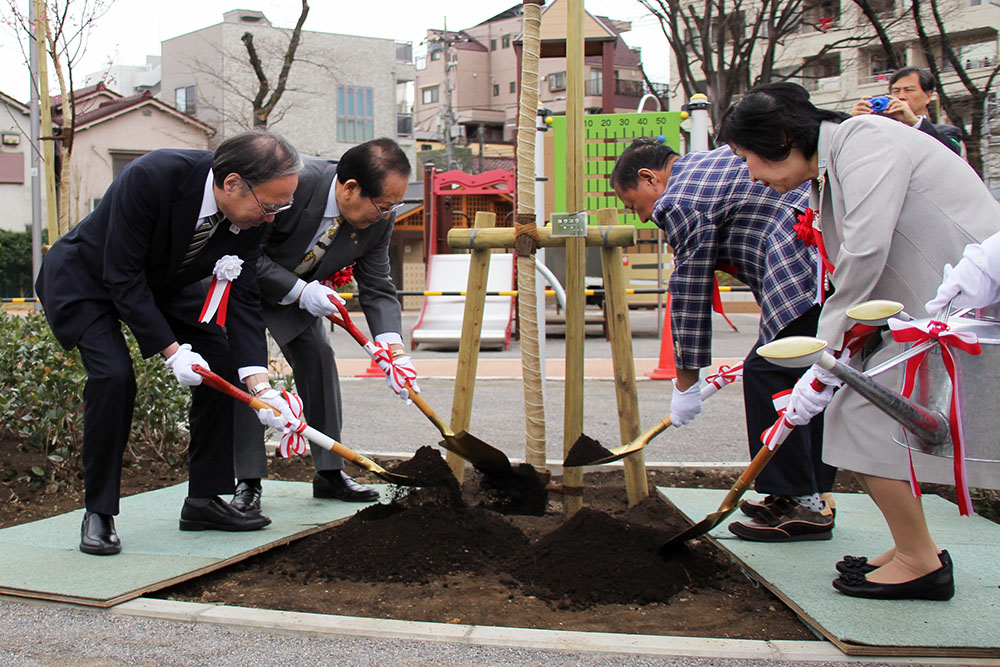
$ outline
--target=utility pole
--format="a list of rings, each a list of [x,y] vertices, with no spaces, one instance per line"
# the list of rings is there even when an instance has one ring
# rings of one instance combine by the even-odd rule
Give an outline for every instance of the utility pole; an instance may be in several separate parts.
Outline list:
[[[446,170],[455,169],[455,152],[453,128],[457,127],[452,103],[453,88],[451,74],[453,66],[451,59],[451,40],[447,28],[447,22],[446,17],[444,21],[443,44],[443,53],[445,80],[445,105],[442,117],[442,125],[444,134],[446,155]]]
[[[32,249],[32,285],[37,278],[41,263],[41,130],[41,122],[38,80],[39,57],[45,57],[45,52],[39,53],[37,35],[33,35],[29,42],[29,65],[31,81],[30,116],[30,141],[32,153],[31,168],[31,193],[32,225],[31,229]],[[35,31],[39,31],[39,23],[36,13],[38,8],[36,2],[31,2],[29,11],[30,23]]]

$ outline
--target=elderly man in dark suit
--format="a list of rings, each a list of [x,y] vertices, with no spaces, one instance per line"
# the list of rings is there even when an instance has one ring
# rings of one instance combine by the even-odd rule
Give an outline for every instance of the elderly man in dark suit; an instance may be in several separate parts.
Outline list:
[[[402,205],[411,169],[405,154],[393,140],[382,138],[351,147],[338,161],[306,158],[292,208],[279,216],[268,231],[258,270],[264,320],[292,368],[297,389],[302,398],[305,422],[339,440],[341,434],[342,414],[339,380],[325,316],[338,312],[331,299],[341,299],[323,280],[350,266],[359,289],[359,300],[375,342],[386,348],[392,365],[407,370],[416,392],[415,372],[404,350],[401,334],[401,308],[390,275],[388,248],[397,209]],[[260,512],[261,503],[261,479],[267,475],[263,427],[246,414],[237,413],[234,444],[235,468],[239,482],[232,504],[241,511]],[[317,472],[313,482],[314,497],[367,502],[378,498],[376,490],[360,485],[344,472],[342,458],[313,444],[312,455]],[[387,373],[387,383],[406,401],[409,389],[393,382],[394,373]]]
[[[188,495],[181,510],[180,530],[256,530],[271,523],[267,516],[242,514],[218,497],[233,492],[232,433],[233,399],[203,385],[192,365],[207,367],[231,381],[238,377],[287,415],[290,410],[274,389],[266,392],[266,345],[256,283],[257,261],[264,229],[260,225],[291,204],[302,162],[294,148],[278,135],[256,130],[225,140],[216,151],[158,150],[134,160],[115,179],[95,211],[53,245],[44,260],[35,286],[54,334],[64,348],[78,347],[88,377],[84,390],[83,456],[86,510],[81,530],[81,552],[100,555],[118,554],[122,547],[112,518],[118,514],[122,456],[129,436],[137,383],[120,323],[130,327],[145,358],[160,353],[180,384],[192,387]],[[221,271],[231,282],[226,324],[200,316],[205,293],[199,282]],[[271,411],[261,411],[260,420],[275,424]]]

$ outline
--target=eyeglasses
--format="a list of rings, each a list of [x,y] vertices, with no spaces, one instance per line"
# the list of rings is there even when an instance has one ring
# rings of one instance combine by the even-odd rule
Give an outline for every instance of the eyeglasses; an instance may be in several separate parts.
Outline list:
[[[259,199],[255,193],[250,183],[246,179],[242,179],[247,186],[261,210],[262,213],[266,216],[274,215],[289,209],[293,206],[294,198],[290,199],[286,204],[277,205],[269,204],[265,206]]]
[[[389,216],[400,209],[406,204],[402,202],[390,205],[388,209],[384,210],[369,196],[368,198],[378,213],[379,218],[384,218]]]

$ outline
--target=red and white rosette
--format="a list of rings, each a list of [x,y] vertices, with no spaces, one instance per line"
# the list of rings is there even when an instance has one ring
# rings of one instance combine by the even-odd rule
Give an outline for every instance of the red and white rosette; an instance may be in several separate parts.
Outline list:
[[[833,264],[828,258],[821,229],[815,226],[816,217],[814,209],[807,208],[805,212],[797,217],[799,222],[793,225],[793,229],[796,233],[799,240],[807,245],[816,247],[818,254],[816,303],[824,303],[826,290],[831,276],[835,268]]]
[[[296,393],[282,389],[282,394],[297,421],[286,424],[278,449],[280,456],[288,458],[294,455],[303,455],[306,451],[306,440],[302,433],[308,426],[302,418],[303,406],[301,399]]]
[[[953,347],[975,356],[981,354],[981,347],[975,334],[971,332],[950,330],[946,323],[933,320],[926,323],[916,322],[906,322],[893,318],[888,322],[893,337],[897,342],[917,344],[935,338],[940,344],[942,360],[950,380],[952,391],[949,414],[949,425],[953,446],[955,484],[960,514],[966,517],[974,512],[967,481],[963,430],[961,416],[962,412],[960,384]],[[914,388],[916,373],[925,355],[925,351],[906,361],[902,394],[909,398]],[[912,462],[912,450],[908,449],[910,464],[910,483],[916,497],[921,495]]]
[[[241,272],[243,261],[240,257],[233,255],[224,255],[217,261],[213,270],[213,278],[198,321],[208,324],[214,316],[218,325],[225,326],[228,299],[231,283],[238,278]]]

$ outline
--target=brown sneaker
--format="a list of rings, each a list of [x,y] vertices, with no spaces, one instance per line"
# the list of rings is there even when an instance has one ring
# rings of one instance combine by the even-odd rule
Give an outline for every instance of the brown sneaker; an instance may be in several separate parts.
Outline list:
[[[745,500],[741,502],[740,509],[744,515],[754,518],[763,511],[768,510],[778,514],[783,514],[794,506],[794,503],[787,497],[775,495],[768,495],[764,498],[759,500]]]
[[[736,522],[729,524],[729,530],[738,537],[752,541],[773,542],[816,540],[828,540],[832,538],[832,530],[834,526],[834,519],[831,508],[824,506],[823,512],[815,512],[793,503],[792,507],[782,514],[778,514],[770,510],[762,510],[752,521]]]

